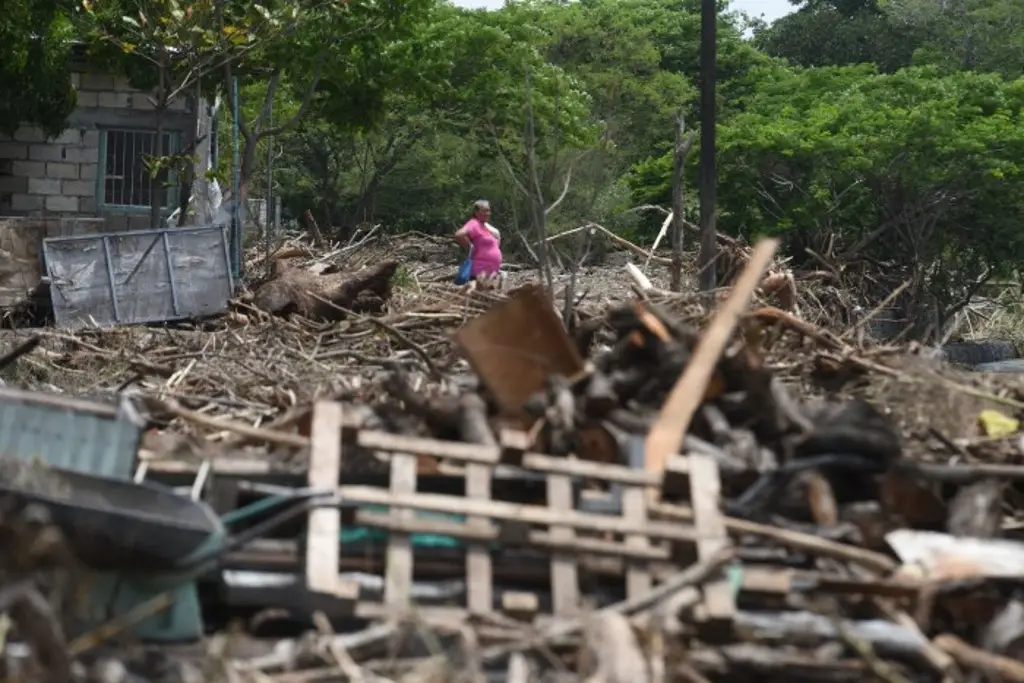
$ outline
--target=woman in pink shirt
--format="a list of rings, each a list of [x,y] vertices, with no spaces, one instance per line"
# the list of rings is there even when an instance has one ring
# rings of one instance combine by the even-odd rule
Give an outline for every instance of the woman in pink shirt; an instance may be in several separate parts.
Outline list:
[[[494,276],[499,273],[502,263],[502,255],[500,249],[500,234],[497,229],[486,223],[491,214],[490,204],[485,200],[478,200],[474,205],[474,214],[455,234],[455,240],[466,249],[472,248],[471,259],[471,276],[474,280],[480,276]]]

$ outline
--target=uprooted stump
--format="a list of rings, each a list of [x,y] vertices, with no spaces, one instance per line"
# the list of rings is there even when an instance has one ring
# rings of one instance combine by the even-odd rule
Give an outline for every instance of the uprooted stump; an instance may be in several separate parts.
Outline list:
[[[261,310],[274,315],[285,315],[296,313],[311,319],[328,320],[337,320],[345,317],[345,310],[363,313],[379,312],[391,294],[391,281],[399,265],[397,260],[388,260],[352,273],[316,274],[312,272],[288,266],[286,262],[277,262],[274,278],[260,286],[254,294],[253,305]]]

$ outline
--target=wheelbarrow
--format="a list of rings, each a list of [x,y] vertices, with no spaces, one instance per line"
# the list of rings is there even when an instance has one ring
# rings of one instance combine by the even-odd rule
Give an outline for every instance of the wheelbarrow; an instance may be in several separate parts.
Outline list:
[[[195,580],[214,566],[221,556],[230,549],[264,533],[305,509],[302,505],[287,506],[311,494],[288,495],[235,511],[223,521],[204,503],[176,494],[170,489],[154,483],[138,483],[47,466],[41,463],[0,457],[0,502],[10,510],[36,506],[48,509],[50,522],[61,530],[68,546],[90,573],[91,600],[81,628],[86,629],[138,607],[164,593],[171,592],[170,607],[142,621],[134,628],[135,634],[146,640],[169,641],[193,640],[202,636],[202,622]],[[279,505],[287,508],[233,539],[228,536],[225,525]]]

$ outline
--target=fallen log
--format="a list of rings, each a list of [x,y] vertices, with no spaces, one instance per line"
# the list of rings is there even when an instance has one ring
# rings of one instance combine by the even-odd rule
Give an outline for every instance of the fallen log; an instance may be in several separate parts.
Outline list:
[[[332,321],[343,318],[346,310],[358,312],[376,312],[391,296],[391,280],[399,265],[397,260],[388,260],[352,273],[335,273],[319,275],[303,270],[288,267],[281,262],[274,279],[261,285],[254,293],[252,305],[268,313],[281,316],[295,313],[311,319]]]

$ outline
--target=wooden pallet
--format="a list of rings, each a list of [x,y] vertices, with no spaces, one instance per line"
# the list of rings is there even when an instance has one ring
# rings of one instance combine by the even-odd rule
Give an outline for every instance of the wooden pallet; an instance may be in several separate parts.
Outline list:
[[[468,545],[465,558],[466,600],[450,612],[478,614],[500,610],[522,619],[536,614],[539,603],[537,595],[520,593],[494,595],[492,564],[501,554],[492,556],[489,546],[496,542],[541,551],[550,557],[551,612],[556,616],[571,616],[584,605],[580,582],[581,556],[615,557],[622,563],[627,599],[648,594],[658,575],[680,557],[705,557],[729,542],[717,505],[718,471],[713,460],[690,456],[687,467],[669,482],[677,486],[680,473],[689,482],[696,520],[692,525],[648,519],[646,488],[661,487],[661,478],[639,469],[524,452],[525,435],[513,431],[502,434],[500,446],[488,446],[403,436],[368,430],[346,423],[339,404],[321,401],[314,412],[309,486],[336,490],[345,506],[386,506],[389,512],[356,511],[355,525],[389,531],[382,603],[358,601],[358,590],[340,580],[338,572],[342,515],[338,509],[318,509],[310,513],[306,555],[307,587],[315,594],[351,600],[359,617],[387,617],[405,613],[411,610],[414,562],[410,534],[435,534],[459,538]],[[338,485],[343,452],[356,447],[390,456],[390,487]],[[547,493],[545,502],[492,500],[491,481],[498,467],[515,467],[520,473],[543,476]],[[462,467],[466,496],[417,492],[417,458],[425,456]],[[600,514],[575,510],[573,481],[581,479],[621,487],[621,514]],[[705,596],[705,609],[711,619],[730,619],[732,607],[731,591],[715,589]],[[451,521],[417,517],[417,512],[457,515],[466,521]]]

